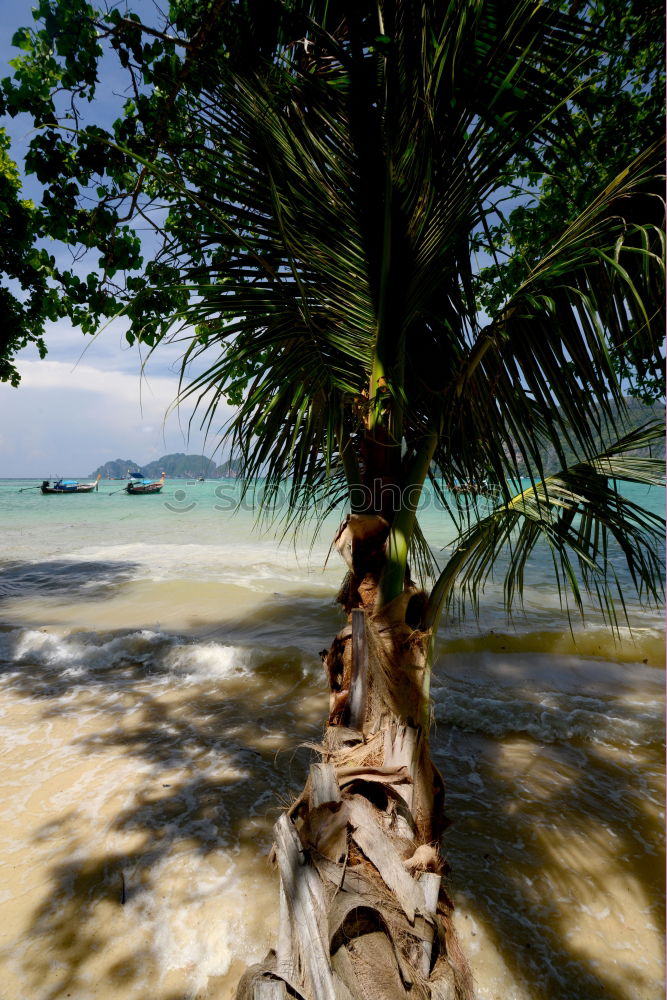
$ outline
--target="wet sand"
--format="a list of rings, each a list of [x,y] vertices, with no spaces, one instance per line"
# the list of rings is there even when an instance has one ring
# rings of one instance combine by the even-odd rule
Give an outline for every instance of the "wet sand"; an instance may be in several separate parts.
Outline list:
[[[300,791],[310,758],[304,744],[320,739],[328,701],[318,655],[341,625],[333,598],[342,571],[333,559],[323,572],[328,540],[310,558],[257,539],[246,522],[220,522],[212,494],[186,515],[163,506],[133,508],[124,497],[83,497],[78,507],[6,503],[13,550],[0,564],[0,865],[2,1000],[230,1000],[242,971],[275,944],[278,883],[266,860],[277,813]],[[592,614],[571,632],[544,564],[526,590],[526,617],[508,628],[496,584],[486,592],[480,621],[443,622],[433,683],[433,754],[446,780],[448,827],[445,844],[459,932],[472,965],[478,1000],[664,1000],[663,804],[664,798],[664,629],[657,614],[632,606],[633,633],[615,635]]]

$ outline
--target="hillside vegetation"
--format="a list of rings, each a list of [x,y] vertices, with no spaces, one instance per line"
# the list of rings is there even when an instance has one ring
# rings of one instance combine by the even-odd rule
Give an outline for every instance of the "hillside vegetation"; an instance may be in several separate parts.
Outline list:
[[[202,455],[189,455],[182,453],[173,453],[146,464],[138,463],[131,459],[120,459],[110,460],[99,466],[91,474],[93,478],[99,474],[104,478],[120,479],[127,476],[128,471],[141,471],[146,478],[159,478],[164,470],[168,478],[186,478],[193,479],[201,476],[212,479],[232,478],[236,476],[237,464],[233,461],[227,461],[220,465]]]

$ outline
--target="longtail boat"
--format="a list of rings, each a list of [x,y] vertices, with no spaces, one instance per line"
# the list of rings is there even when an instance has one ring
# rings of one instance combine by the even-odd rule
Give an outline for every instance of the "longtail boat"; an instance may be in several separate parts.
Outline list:
[[[98,474],[97,479],[93,482],[80,482],[76,480],[62,479],[54,481],[52,485],[50,480],[43,481],[40,488],[43,494],[55,494],[88,493],[97,489],[102,474]]]
[[[164,484],[165,476],[164,471],[160,479],[156,481],[144,480],[138,481],[134,479],[127,483],[126,492],[131,495],[139,495],[156,494],[160,492]]]

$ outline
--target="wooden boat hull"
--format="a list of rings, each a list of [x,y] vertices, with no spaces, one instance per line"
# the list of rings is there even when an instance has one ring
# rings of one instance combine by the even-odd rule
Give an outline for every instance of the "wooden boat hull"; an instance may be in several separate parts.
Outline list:
[[[81,484],[73,488],[65,487],[60,488],[55,486],[47,486],[43,485],[40,487],[42,494],[47,495],[75,494],[90,493],[96,489],[97,483],[91,484]]]
[[[129,483],[126,487],[126,492],[130,495],[147,495],[160,493],[163,483],[145,484],[140,485]]]

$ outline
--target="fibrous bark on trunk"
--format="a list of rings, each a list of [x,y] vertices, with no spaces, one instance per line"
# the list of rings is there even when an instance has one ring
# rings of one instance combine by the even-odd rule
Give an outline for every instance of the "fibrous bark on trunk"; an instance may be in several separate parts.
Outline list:
[[[277,948],[261,965],[248,970],[239,987],[237,1000],[261,1000],[265,997],[291,996],[312,1000],[467,1000],[472,997],[471,976],[455,937],[451,919],[452,905],[441,883],[445,866],[439,852],[444,824],[442,779],[431,762],[424,728],[423,682],[431,636],[406,624],[406,611],[416,591],[411,587],[379,612],[374,611],[379,549],[365,521],[364,551],[349,533],[342,543],[348,548],[350,575],[345,591],[349,622],[335,639],[323,662],[331,690],[330,717],[303,792],[276,824],[274,854],[281,877],[280,935]]]

